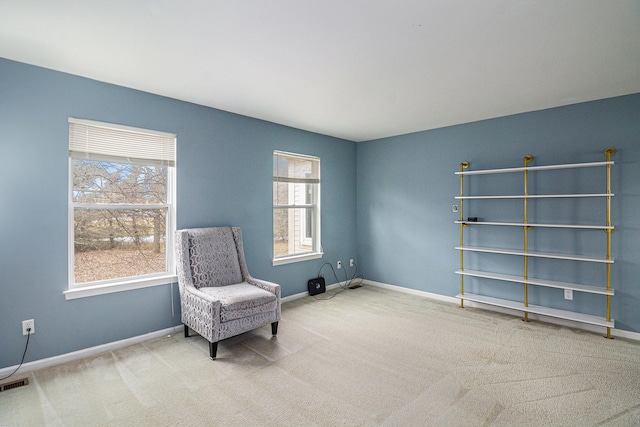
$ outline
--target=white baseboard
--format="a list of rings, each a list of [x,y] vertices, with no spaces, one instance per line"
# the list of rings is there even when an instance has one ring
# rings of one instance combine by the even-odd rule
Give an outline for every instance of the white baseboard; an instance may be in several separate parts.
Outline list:
[[[94,356],[105,352],[114,350],[173,334],[183,331],[183,325],[173,327],[125,339],[96,346],[60,355],[25,363],[20,368],[15,374],[15,376],[39,369],[45,368],[88,357]],[[7,376],[13,372],[19,365],[9,367],[0,369],[0,378]]]
[[[460,301],[454,297],[450,297],[442,295],[419,290],[393,285],[369,280],[363,280],[363,284],[370,285],[413,295],[427,298],[440,301],[452,303],[457,303]]]
[[[177,326],[122,340],[104,344],[64,354],[23,364],[15,375],[18,376],[25,373],[96,355],[165,336],[181,332],[184,326]],[[452,297],[369,280],[362,280],[363,284],[387,289],[412,295],[454,304],[459,304],[459,299]],[[533,314],[529,314],[530,319],[597,333],[602,333],[604,328],[572,321]],[[465,305],[469,307],[478,308],[515,316],[521,318],[522,312],[466,301]],[[640,333],[616,329],[612,329],[611,336],[640,341]],[[308,292],[303,292],[282,298],[282,303],[309,296]],[[7,376],[15,370],[18,365],[0,369],[0,378]],[[327,291],[341,286],[346,286],[346,282],[339,282],[327,286]]]
[[[364,280],[363,283],[369,285],[436,300],[450,303],[459,304],[460,300],[455,297],[451,297],[403,287],[368,280]],[[584,330],[596,333],[606,333],[606,328],[588,324],[529,313],[529,319],[554,324],[561,326]],[[522,312],[515,310],[487,305],[465,300],[465,307],[478,308],[510,315],[517,317],[522,317]],[[640,341],[640,333],[632,332],[614,328],[610,331],[612,336],[628,339],[636,341]]]

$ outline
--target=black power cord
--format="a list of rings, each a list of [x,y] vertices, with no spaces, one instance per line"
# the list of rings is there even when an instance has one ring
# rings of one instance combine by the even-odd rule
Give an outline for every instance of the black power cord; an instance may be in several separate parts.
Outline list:
[[[17,368],[10,374],[4,378],[0,378],[0,381],[6,380],[12,376],[19,370],[23,363],[25,358],[28,347],[30,335],[31,335],[31,328],[27,328],[27,340],[23,354],[21,361]]]
[[[337,284],[342,288],[326,298],[319,298],[313,294],[313,297],[317,300],[329,300],[333,298],[338,294],[348,289],[354,289],[362,286],[363,276],[356,276],[358,271],[356,263],[354,261],[355,270],[351,279],[349,279],[345,268],[344,273],[345,277],[344,286],[338,278],[336,272],[331,263],[325,261],[320,268],[317,277],[324,277],[321,273],[322,269],[327,265],[331,268],[332,272]],[[359,283],[354,284],[354,279],[359,279]]]

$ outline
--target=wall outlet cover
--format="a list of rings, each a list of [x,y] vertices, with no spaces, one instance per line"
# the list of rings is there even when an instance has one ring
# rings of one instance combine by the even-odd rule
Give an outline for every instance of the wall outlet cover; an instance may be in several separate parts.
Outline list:
[[[564,298],[567,300],[573,300],[573,290],[569,289],[564,289]]]

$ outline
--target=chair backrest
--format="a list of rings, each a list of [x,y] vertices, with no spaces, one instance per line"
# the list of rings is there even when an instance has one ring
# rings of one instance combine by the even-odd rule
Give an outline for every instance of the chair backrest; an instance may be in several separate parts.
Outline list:
[[[244,259],[240,260],[240,256],[239,251],[242,247],[240,230],[229,227],[212,227],[205,228],[178,230],[176,234],[178,273],[180,279],[186,279],[187,284],[192,284],[195,288],[225,286],[243,282],[241,263],[244,264]],[[240,239],[240,249],[235,239]]]

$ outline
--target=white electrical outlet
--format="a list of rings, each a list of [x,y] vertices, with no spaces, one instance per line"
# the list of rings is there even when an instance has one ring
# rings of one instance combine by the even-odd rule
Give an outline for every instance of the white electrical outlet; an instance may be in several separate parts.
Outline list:
[[[453,213],[458,212],[458,205],[453,205],[452,210]]]
[[[337,268],[340,269],[342,268],[342,263],[341,261],[337,261]]]
[[[564,289],[564,298],[567,300],[573,300],[573,290],[569,289]]]
[[[34,334],[35,332],[35,323],[34,319],[29,319],[31,320],[26,320],[22,321],[22,327],[23,335]]]
[[[354,267],[355,266],[354,259],[350,259],[349,264],[350,267]]]

